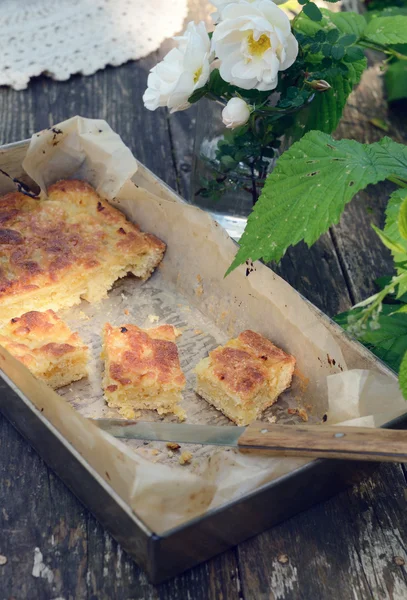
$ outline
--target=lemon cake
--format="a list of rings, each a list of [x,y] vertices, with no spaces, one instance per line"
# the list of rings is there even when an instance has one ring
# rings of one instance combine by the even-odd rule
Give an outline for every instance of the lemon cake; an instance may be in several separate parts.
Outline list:
[[[174,342],[178,334],[177,330],[171,325],[164,325],[145,330],[134,325],[128,324],[118,327],[114,327],[107,323],[104,328],[102,358],[105,362],[105,367],[103,385],[106,399],[109,406],[117,408],[122,415],[127,418],[134,418],[134,411],[143,409],[156,410],[159,414],[172,413],[176,414],[180,419],[184,418],[184,413],[178,404],[182,398],[181,392],[185,386],[185,377],[181,369],[177,347]]]
[[[128,221],[121,212],[99,197],[91,186],[85,182],[77,180],[58,181],[49,188],[47,198],[35,199],[18,192],[10,193],[0,198],[0,323],[31,310],[57,310],[79,303],[82,297],[90,302],[95,302],[106,296],[115,281],[129,273],[146,280],[162,259],[166,247],[164,243],[153,235],[141,232],[137,225]]]
[[[231,340],[209,353],[209,356],[201,360],[195,368],[197,379],[196,392],[207,401],[238,425],[247,425],[261,416],[263,411],[276,402],[279,395],[290,385],[295,365],[295,358],[278,348],[263,336],[250,330],[246,330],[236,338]]]
[[[0,344],[12,355],[21,362],[36,376],[44,381],[53,388],[59,388],[87,376],[87,364],[89,359],[87,346],[83,344],[78,334],[71,331],[67,324],[63,321],[51,309],[44,312],[30,311],[20,317],[12,318],[7,324],[0,328]]]

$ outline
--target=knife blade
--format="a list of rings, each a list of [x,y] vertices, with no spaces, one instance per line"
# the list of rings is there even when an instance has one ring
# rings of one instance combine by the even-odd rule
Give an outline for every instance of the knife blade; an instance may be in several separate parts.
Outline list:
[[[122,419],[89,419],[97,426],[117,438],[146,440],[209,445],[215,445],[237,447],[238,439],[244,432],[247,427],[227,426],[218,426],[154,422],[131,421]]]
[[[97,426],[115,437],[121,438],[196,444],[204,444],[235,447],[244,452],[261,452],[273,456],[292,456],[314,458],[326,458],[389,462],[407,462],[407,431],[379,428],[369,428],[345,426],[313,425],[284,425],[255,422],[246,427],[181,424],[176,423],[131,421],[122,419],[89,419]]]

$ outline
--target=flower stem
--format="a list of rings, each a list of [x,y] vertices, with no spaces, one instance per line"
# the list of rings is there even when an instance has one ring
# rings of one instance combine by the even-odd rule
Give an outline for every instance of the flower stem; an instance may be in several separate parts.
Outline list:
[[[251,194],[252,192],[252,201],[253,207],[256,203],[258,198],[257,193],[256,182],[254,166],[254,161],[250,163],[251,178],[252,186]]]
[[[394,57],[400,60],[407,60],[407,56],[388,46],[369,41],[367,38],[361,38],[358,43],[360,46],[384,53],[390,56],[390,57]]]

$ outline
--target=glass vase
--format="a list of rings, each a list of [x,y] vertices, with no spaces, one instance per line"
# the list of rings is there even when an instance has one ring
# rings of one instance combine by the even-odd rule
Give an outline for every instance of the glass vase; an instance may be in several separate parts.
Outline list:
[[[272,171],[280,154],[301,135],[295,135],[292,126],[289,135],[281,135],[269,145],[262,146],[260,140],[265,137],[263,129],[270,126],[270,120],[259,118],[243,127],[235,130],[227,130],[220,117],[224,106],[219,103],[203,97],[198,103],[190,193],[190,202],[209,212],[227,231],[232,238],[238,241],[244,231],[248,217],[261,192],[267,177]],[[280,132],[283,121],[291,126],[295,119],[292,115],[282,115],[286,121],[279,120],[278,127]],[[253,153],[249,154],[252,143]]]

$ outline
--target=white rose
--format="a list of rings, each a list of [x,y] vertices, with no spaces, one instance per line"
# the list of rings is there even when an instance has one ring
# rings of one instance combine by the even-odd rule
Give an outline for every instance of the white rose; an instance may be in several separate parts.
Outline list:
[[[217,11],[211,14],[212,20],[213,20],[215,24],[220,20],[223,9],[228,5],[237,2],[233,2],[233,0],[211,0],[211,4],[215,6],[217,9]],[[275,0],[275,4],[282,4],[288,1],[286,0]],[[246,0],[249,2],[253,2],[255,0]]]
[[[189,107],[188,99],[195,90],[204,86],[209,77],[211,52],[209,37],[203,22],[196,25],[190,21],[183,35],[174,38],[178,43],[178,47],[171,50],[160,63],[151,69],[147,82],[147,88],[143,96],[144,106],[151,111],[163,106],[167,106],[171,113],[176,111],[183,110]]]
[[[212,39],[212,46],[216,55],[221,60],[220,75],[225,81],[244,89],[257,89],[261,91],[273,90],[277,86],[278,80],[278,72],[289,68],[294,62],[298,53],[298,44],[291,30],[289,18],[272,0],[255,0],[251,2],[243,0],[238,3],[229,4],[222,10],[221,21],[216,27]]]
[[[250,115],[250,110],[247,104],[243,99],[235,97],[229,100],[222,112],[222,120],[226,127],[232,129],[245,124],[248,120]]]

